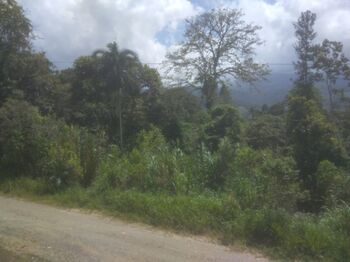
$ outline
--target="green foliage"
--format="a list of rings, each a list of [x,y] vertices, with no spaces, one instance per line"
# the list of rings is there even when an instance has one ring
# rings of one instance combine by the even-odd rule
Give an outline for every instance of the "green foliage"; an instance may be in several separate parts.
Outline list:
[[[104,190],[100,192],[92,191],[78,187],[71,187],[52,195],[45,195],[45,200],[71,207],[84,207],[106,211],[110,214],[136,219],[150,224],[178,230],[183,230],[199,234],[210,234],[218,237],[225,243],[230,244],[238,241],[250,245],[267,248],[277,258],[307,261],[323,260],[328,261],[347,261],[350,256],[350,210],[348,206],[342,206],[332,210],[328,210],[318,216],[307,214],[291,214],[280,208],[251,210],[251,209],[241,210],[237,202],[232,196],[225,194],[215,195],[211,194],[189,195],[172,195],[160,193],[143,193],[135,191]],[[38,199],[38,195],[42,195],[45,190],[45,185],[42,181],[24,178],[14,180],[0,181],[0,190],[11,194]]]
[[[299,96],[296,97],[291,97],[289,101],[289,107],[287,123],[287,129],[291,144],[294,150],[294,157],[297,163],[304,186],[308,189],[312,190],[315,185],[315,177],[314,175],[321,160],[328,160],[338,165],[345,165],[346,156],[344,148],[338,136],[334,126],[328,121],[315,101]]]
[[[264,78],[268,73],[268,66],[264,64],[260,64],[254,61],[254,51],[255,47],[262,44],[258,34],[260,27],[252,24],[246,23],[243,19],[243,13],[237,9],[224,8],[222,9],[213,9],[202,13],[187,20],[183,41],[179,44],[179,48],[167,54],[167,58],[169,66],[168,71],[176,73],[176,78],[185,78],[180,80],[189,86],[199,88],[204,99],[205,105],[208,109],[212,108],[217,97],[220,85],[224,86],[229,83],[232,79],[249,83],[251,84]]]
[[[114,191],[109,191],[104,194],[103,201],[104,205],[110,210],[139,217],[154,225],[159,225],[173,228],[179,230],[187,230],[196,233],[205,233],[213,230],[222,231],[224,222],[229,219],[234,218],[238,211],[237,207],[232,199],[228,197],[219,197],[202,195],[194,196],[172,196],[161,194],[157,194],[141,193],[133,191],[122,192]]]
[[[31,40],[33,39],[32,26],[29,20],[25,17],[23,9],[19,6],[15,0],[1,0],[0,3],[0,107],[8,98],[18,96],[19,92],[27,101],[40,107],[40,110],[45,113],[52,112],[51,106],[56,103],[53,100],[53,92],[58,86],[52,68],[51,62],[46,58],[44,53],[37,53],[32,50]]]
[[[53,186],[58,188],[63,187],[77,183],[82,179],[83,171],[80,164],[79,151],[79,130],[73,128],[60,123],[51,122],[46,124],[47,127],[51,127],[48,134],[43,134],[44,137],[51,135],[50,139],[47,145],[47,157],[42,160],[44,161],[42,173],[38,176],[44,176]]]
[[[158,104],[159,108],[152,111],[153,116],[153,123],[161,129],[163,134],[167,139],[168,141],[175,142],[179,142],[182,147],[188,149],[195,148],[195,146],[198,142],[201,129],[201,125],[205,120],[207,116],[206,112],[201,108],[199,100],[196,96],[190,93],[184,88],[172,88],[170,89],[165,89],[160,95]]]
[[[1,177],[0,182],[0,188],[1,192],[6,193],[13,194],[17,196],[23,197],[30,196],[41,196],[46,194],[55,192],[52,187],[52,184],[47,183],[46,179],[38,178],[34,179],[29,177],[21,177],[15,178],[11,177]]]
[[[207,126],[205,130],[206,137],[205,139],[210,149],[215,150],[217,149],[222,138],[227,137],[232,144],[236,144],[241,141],[242,129],[242,120],[237,109],[231,106],[225,105],[220,105],[210,110],[210,115],[211,119]]]
[[[256,245],[263,244],[267,246],[276,246],[280,245],[282,240],[285,233],[286,227],[290,222],[291,218],[289,214],[285,210],[279,209],[264,209],[260,210],[247,210],[239,212],[236,218],[232,219],[227,222],[226,229],[226,233],[224,234],[225,240],[227,243],[233,242],[238,239],[244,239],[248,244]]]
[[[101,177],[98,178],[95,186],[100,191],[109,188],[115,188],[124,190],[134,188],[143,191],[158,191],[163,190],[171,192],[175,192],[174,178],[178,173],[176,166],[176,162],[179,156],[173,153],[169,147],[165,144],[165,140],[158,129],[154,129],[148,132],[142,132],[139,136],[137,142],[138,146],[129,153],[124,155],[120,154],[116,147],[112,147],[109,153],[103,161],[99,172]]]
[[[234,195],[242,209],[252,208],[256,209],[263,208],[283,208],[290,211],[295,210],[297,201],[301,196],[301,193],[297,179],[297,173],[294,161],[289,157],[282,157],[267,151],[255,151],[249,148],[242,148],[237,151],[237,154],[230,167],[230,175],[227,179],[226,186],[226,190]]]
[[[77,183],[81,182],[86,185],[90,184],[96,175],[99,159],[101,153],[99,147],[100,143],[97,138],[86,132],[56,120],[41,116],[36,108],[23,101],[15,100],[8,100],[0,110],[0,165],[2,172],[11,176],[39,177],[45,179],[52,189],[59,189]]]
[[[317,34],[313,29],[316,19],[316,14],[311,12],[310,10],[306,10],[308,11],[302,12],[296,23],[293,23],[295,30],[295,35],[297,39],[297,42],[294,47],[297,55],[298,60],[295,64],[295,68],[298,79],[295,81],[307,87],[310,83],[311,85],[315,79],[315,74],[312,69],[313,64],[312,64],[314,56],[313,52],[314,50],[313,42]]]
[[[320,162],[318,169],[315,175],[316,182],[315,191],[311,193],[313,193],[313,205],[319,209],[327,207],[328,208],[333,208],[337,206],[345,201],[349,201],[348,187],[350,183],[350,179],[349,175],[344,174],[343,171],[338,168],[332,163],[327,160],[323,160],[325,161]]]
[[[228,177],[230,176],[231,172],[231,166],[236,156],[237,145],[232,144],[230,140],[226,136],[220,142],[218,149],[213,159],[214,161],[214,167],[209,175],[209,187],[216,190],[222,190]]]
[[[69,74],[69,78],[64,80],[72,86],[72,94],[70,103],[72,108],[70,119],[71,122],[88,128],[92,130],[104,131],[110,143],[125,144],[127,148],[131,148],[134,144],[138,132],[147,127],[154,121],[159,111],[157,98],[162,87],[160,77],[157,71],[146,66],[142,66],[136,53],[128,49],[120,50],[115,42],[107,45],[107,50],[98,50],[90,56],[81,57],[76,60],[73,68]]]
[[[110,151],[102,162],[98,173],[100,174],[95,183],[95,189],[100,192],[109,188],[113,188],[121,190],[136,189],[145,192],[149,191],[154,192],[166,192],[174,194],[196,192],[204,190],[208,185],[209,178],[214,168],[215,163],[212,154],[205,149],[198,150],[193,156],[185,154],[180,148],[172,148],[167,145],[159,129],[151,129],[153,130],[141,132],[138,138],[137,147],[127,154],[121,154],[117,147],[112,147]]]
[[[217,159],[215,155],[202,144],[201,143],[201,147],[190,155],[188,159],[188,176],[190,179],[191,191],[196,192],[200,192],[215,188],[215,184],[212,183],[215,172]]]
[[[79,145],[79,154],[80,164],[82,168],[82,175],[83,173],[82,184],[87,187],[91,185],[94,181],[97,175],[98,170],[102,157],[104,154],[104,146],[105,138],[101,135],[94,135],[90,133],[86,130],[80,130]]]
[[[25,102],[14,100],[10,100],[0,108],[0,155],[1,167],[4,172],[13,176],[17,176],[25,174],[31,176],[35,176],[38,171],[40,170],[47,152],[47,145],[48,141],[39,134],[43,131],[42,126],[45,120],[40,115],[36,109]]]
[[[25,17],[23,9],[19,6],[15,0],[1,0],[0,3],[0,45],[1,55],[4,55],[9,52],[9,50],[19,51],[27,49],[30,47],[30,39],[32,31],[32,27],[29,20]]]
[[[245,134],[248,145],[255,149],[269,149],[275,152],[280,152],[286,149],[287,144],[286,127],[285,119],[282,117],[265,114],[256,117],[250,121],[245,131]]]
[[[293,217],[285,228],[284,232],[283,241],[281,247],[287,255],[297,258],[307,260],[343,261],[347,261],[350,256],[349,248],[350,244],[348,231],[349,223],[349,207],[342,207],[331,211],[328,211],[319,217],[313,217],[309,215],[297,215]]]
[[[338,128],[339,128],[342,135],[342,137],[344,141],[344,145],[349,156],[350,154],[350,107],[348,106],[342,111],[335,112],[336,121],[338,124]]]
[[[253,47],[261,42],[255,33],[260,28],[243,22],[241,12],[236,10],[213,10],[188,21],[187,39],[179,50],[168,57],[175,68],[185,71],[185,76],[201,89],[208,111],[203,107],[197,93],[191,94],[183,84],[171,89],[164,88],[157,70],[141,64],[136,53],[130,50],[120,50],[116,43],[109,44],[106,50],[98,50],[91,55],[78,58],[72,68],[57,72],[44,53],[35,53],[31,48],[32,26],[15,0],[0,0],[0,191],[22,196],[42,195],[60,203],[99,209],[130,215],[150,223],[198,233],[213,233],[229,243],[239,240],[251,245],[271,247],[280,254],[296,259],[307,260],[348,261],[350,256],[349,165],[345,148],[350,151],[350,125],[348,108],[328,117],[322,107],[322,97],[312,84],[316,76],[311,66],[315,60],[312,42],[315,36],[313,27],[316,16],[309,11],[303,13],[295,25],[298,41],[296,48],[298,59],[296,66],[298,78],[289,99],[270,107],[264,105],[261,110],[251,109],[251,118],[247,123],[232,104],[226,75],[252,83],[262,78],[267,72],[267,67],[253,62]],[[322,57],[334,51],[344,63],[337,69],[348,72],[348,60],[341,56],[341,43],[326,42]],[[227,34],[206,36],[208,27],[215,30],[240,29]],[[335,91],[337,71],[328,72],[329,87]],[[221,50],[224,42],[234,39],[238,47]],[[237,19],[232,24],[226,24],[234,15]],[[233,54],[237,60],[233,65],[229,60]],[[213,51],[211,45],[219,47]],[[324,62],[321,56],[318,63]]]

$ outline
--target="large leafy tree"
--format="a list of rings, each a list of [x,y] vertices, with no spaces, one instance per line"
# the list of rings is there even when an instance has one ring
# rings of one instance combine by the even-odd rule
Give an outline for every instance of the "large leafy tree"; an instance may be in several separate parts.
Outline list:
[[[342,42],[330,41],[326,39],[320,44],[315,46],[315,59],[314,68],[319,72],[320,80],[325,80],[326,85],[328,93],[329,103],[332,112],[335,108],[335,96],[342,93],[341,89],[337,88],[336,83],[338,79],[342,77],[346,77],[349,73],[350,69],[349,64],[349,59],[345,55],[343,51],[343,46]]]
[[[158,105],[158,99],[162,85],[157,70],[141,64],[137,57],[136,53],[130,50],[120,50],[115,42],[108,45],[107,49],[95,51],[91,56],[80,57],[76,60],[73,68],[60,74],[66,84],[70,84],[72,89],[71,106],[71,114],[70,121],[77,124],[88,127],[92,130],[105,132],[111,142],[118,143],[122,146],[130,146],[139,131],[155,121],[159,110]]]
[[[32,37],[32,27],[30,22],[25,16],[23,10],[17,3],[15,0],[0,0],[0,42],[1,54],[2,58],[10,52],[28,50],[31,46],[30,42]]]
[[[200,104],[199,98],[192,94],[184,88],[179,87],[177,88],[171,88],[163,90],[160,95],[158,105],[158,110],[153,110],[152,115],[158,117],[154,119],[153,124],[159,127],[167,140],[174,142],[174,141],[179,142],[183,149],[188,149],[198,146],[198,142],[201,130],[201,125],[206,117],[206,113],[203,109]]]
[[[44,113],[53,113],[55,105],[58,105],[54,100],[57,98],[53,94],[60,89],[60,85],[55,75],[53,66],[43,53],[34,52],[31,47],[31,41],[33,38],[32,27],[30,21],[25,16],[22,8],[13,0],[1,0],[0,3],[0,105],[9,97],[14,96],[23,98],[32,104],[39,107],[40,111]]]
[[[296,84],[300,86],[304,86],[306,88],[313,84],[316,76],[313,70],[314,54],[314,46],[313,42],[317,34],[316,33],[313,28],[316,20],[316,14],[311,12],[312,11],[306,10],[308,11],[302,12],[296,23],[294,23],[295,33],[296,38],[297,36],[297,42],[295,45],[295,49],[298,59],[296,63],[294,63],[297,75]]]
[[[320,46],[313,43],[317,33],[312,29],[316,19],[316,15],[310,11],[302,12],[298,20],[294,25],[296,30],[296,35],[298,40],[295,49],[297,54],[298,60],[295,64],[296,73],[298,77],[295,83],[295,87],[291,92],[288,102],[287,123],[287,134],[293,150],[293,155],[299,169],[300,179],[305,190],[310,192],[311,201],[306,201],[302,207],[312,211],[317,211],[318,208],[316,204],[318,187],[317,182],[317,170],[321,162],[325,160],[329,161],[337,165],[345,165],[347,160],[346,152],[343,144],[333,123],[328,119],[322,106],[321,100],[313,85],[315,81],[323,80],[323,75],[327,81],[327,86],[332,93],[336,80],[347,63],[346,58],[341,53],[341,46],[337,43],[326,40]]]
[[[346,153],[344,146],[338,135],[334,125],[326,117],[320,106],[315,100],[306,98],[301,96],[290,96],[287,121],[287,134],[293,149],[293,154],[296,161],[302,183],[305,189],[309,190],[311,195],[317,190],[316,173],[318,167],[321,161],[327,160],[337,165],[345,165],[347,160]],[[307,208],[313,208],[311,202],[311,206]]]
[[[16,79],[11,77],[11,73],[16,67],[15,62],[19,61],[18,54],[31,49],[32,27],[30,21],[25,16],[22,8],[13,0],[0,0],[0,105],[11,93],[16,83]]]
[[[209,11],[201,14],[187,21],[186,29],[183,42],[177,50],[168,54],[167,59],[170,75],[176,75],[176,79],[179,80],[182,86],[187,85],[198,88],[201,90],[207,109],[213,106],[220,84],[236,80],[252,83],[262,79],[268,72],[267,66],[254,61],[254,48],[262,43],[258,35],[260,27],[255,25],[246,23],[243,19],[243,15],[241,11],[234,9],[219,9]]]
[[[129,74],[133,73],[133,78],[138,79],[137,73],[141,70],[137,70],[142,66],[136,53],[128,49],[120,50],[118,47],[117,43],[113,42],[113,43],[107,45],[107,50],[98,50],[94,52],[93,56],[101,58],[101,64],[102,70],[106,78],[107,88],[115,89],[115,102],[117,106],[116,113],[118,114],[119,122],[119,129],[120,145],[123,149],[123,114],[122,110],[123,92],[127,91],[130,94],[134,94],[139,92],[139,86],[133,84]]]

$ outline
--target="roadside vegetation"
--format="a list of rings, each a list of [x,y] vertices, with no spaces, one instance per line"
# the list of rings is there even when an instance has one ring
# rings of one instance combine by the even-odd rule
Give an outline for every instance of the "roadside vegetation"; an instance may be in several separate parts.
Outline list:
[[[245,23],[243,14],[237,10],[213,10],[188,20],[184,43],[179,50],[167,55],[168,77],[177,72],[186,77],[180,81],[163,81],[157,70],[142,64],[134,51],[120,49],[116,43],[109,44],[107,48],[77,59],[72,67],[61,71],[56,71],[44,54],[35,52],[31,47],[32,27],[15,1],[0,1],[0,191],[5,194],[40,200],[45,200],[67,206],[95,209],[175,230],[213,236],[226,244],[239,243],[260,248],[279,258],[305,260],[346,261],[350,260],[350,186],[349,165],[350,139],[350,105],[345,91],[337,84],[337,80],[349,81],[349,62],[343,53],[341,43],[326,40],[321,44],[314,43],[315,33],[312,29],[317,16],[309,11],[303,12],[295,24],[297,57],[295,86],[284,100],[277,104],[260,108],[251,108],[247,116],[243,116],[230,97],[229,89],[232,79],[253,83],[262,79],[269,73],[268,66],[254,61],[254,48],[261,43],[257,33],[261,27]],[[323,97],[318,88],[322,79],[327,79],[328,97]],[[209,26],[221,25],[214,35],[204,37]],[[214,52],[206,52],[216,45]],[[194,85],[196,92],[190,93]]]

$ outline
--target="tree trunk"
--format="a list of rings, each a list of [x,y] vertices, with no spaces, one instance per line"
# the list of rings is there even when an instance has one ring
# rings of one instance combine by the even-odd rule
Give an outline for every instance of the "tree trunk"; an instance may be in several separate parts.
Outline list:
[[[334,107],[333,92],[333,87],[331,82],[328,78],[327,76],[326,83],[329,97],[330,109],[331,113],[335,112],[334,111]]]
[[[120,141],[120,147],[122,151],[123,148],[123,136],[122,119],[122,87],[119,87],[119,97],[118,101],[119,107],[119,125]]]

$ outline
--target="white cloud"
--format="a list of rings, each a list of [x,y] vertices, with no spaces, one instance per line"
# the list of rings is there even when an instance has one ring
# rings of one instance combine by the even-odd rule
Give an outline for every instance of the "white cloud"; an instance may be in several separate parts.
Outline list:
[[[50,59],[56,62],[64,62],[63,64],[57,63],[58,66],[67,66],[66,62],[70,62],[81,55],[87,55],[96,49],[105,47],[108,42],[117,41],[122,48],[128,48],[136,51],[144,62],[156,62],[162,60],[166,52],[166,47],[156,40],[156,34],[171,24],[172,31],[176,29],[178,23],[186,18],[195,14],[198,10],[187,0],[156,0],[152,1],[146,0],[62,0],[58,1],[46,0],[19,0],[33,24],[35,32],[38,37],[34,43],[35,47],[41,51],[46,51]]]
[[[217,0],[217,5],[242,9],[245,14],[245,19],[263,27],[260,33],[261,38],[265,41],[265,44],[257,49],[258,59],[271,63],[291,63],[295,58],[293,46],[295,42],[293,22],[296,22],[302,11],[310,10],[318,15],[314,29],[318,34],[316,41],[321,41],[325,38],[331,40],[343,42],[345,52],[350,58],[350,20],[346,18],[350,17],[350,0],[344,0],[277,0],[272,3],[262,0],[239,0],[234,2],[227,0]],[[279,70],[293,71],[293,67],[284,67],[280,66]],[[273,66],[272,69],[277,68]]]
[[[49,57],[54,61],[71,61],[81,55],[88,55],[95,49],[103,47],[109,42],[116,40],[121,46],[135,50],[140,56],[143,62],[157,62],[163,59],[168,47],[164,43],[173,43],[171,33],[175,33],[182,21],[186,18],[197,13],[200,9],[188,0],[62,0],[58,1],[48,0],[18,0],[24,7],[29,17],[32,21],[36,32],[39,37],[35,42],[35,46],[40,50],[47,51]],[[345,53],[350,57],[350,4],[350,0],[277,0],[273,1],[261,0],[195,0],[206,7],[231,7],[243,9],[246,20],[262,26],[260,36],[266,43],[257,49],[258,59],[261,61],[279,63],[291,63],[295,58],[293,47],[295,41],[292,23],[296,21],[301,12],[309,9],[318,14],[315,29],[318,33],[318,42],[325,38],[344,42]],[[169,39],[159,42],[156,38],[157,34],[165,31]],[[287,70],[294,70],[290,66]]]

